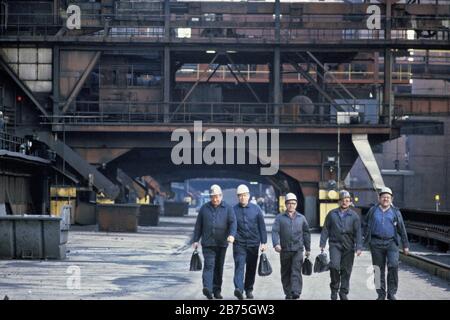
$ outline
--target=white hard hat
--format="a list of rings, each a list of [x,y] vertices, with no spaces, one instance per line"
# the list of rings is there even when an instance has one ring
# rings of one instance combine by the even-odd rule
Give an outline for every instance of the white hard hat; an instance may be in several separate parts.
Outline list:
[[[339,199],[341,200],[345,198],[351,198],[351,197],[350,193],[346,190],[341,190],[339,193]]]
[[[285,202],[292,200],[295,200],[297,203],[297,198],[295,194],[291,193],[288,193],[285,198]]]
[[[222,193],[221,187],[219,185],[215,184],[210,187],[210,196],[215,195],[221,195]]]
[[[382,187],[379,193],[380,196],[385,193],[387,193],[391,195],[392,197],[393,195],[392,190],[390,188],[386,187]]]
[[[249,189],[248,188],[245,184],[242,184],[238,186],[237,191],[237,195],[246,193],[250,193]]]

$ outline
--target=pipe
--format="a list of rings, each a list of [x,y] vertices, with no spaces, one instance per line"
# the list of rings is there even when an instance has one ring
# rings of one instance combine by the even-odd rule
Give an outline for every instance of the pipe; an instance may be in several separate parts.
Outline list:
[[[5,30],[7,29],[8,13],[8,4],[6,2],[2,1],[0,4],[4,6],[4,15],[3,22]]]

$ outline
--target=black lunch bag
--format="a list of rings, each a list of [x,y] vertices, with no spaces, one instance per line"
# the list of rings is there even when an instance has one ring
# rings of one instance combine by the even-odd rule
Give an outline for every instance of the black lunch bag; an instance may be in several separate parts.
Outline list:
[[[302,274],[308,276],[312,274],[313,266],[311,262],[308,257],[306,257],[302,265]]]
[[[195,249],[192,255],[190,263],[190,271],[201,271],[202,269],[202,262],[198,252],[197,249]]]
[[[259,262],[258,271],[258,275],[261,276],[269,276],[272,272],[272,268],[267,258],[266,254],[262,253],[261,253]]]
[[[329,270],[329,261],[326,253],[322,252],[316,257],[314,265],[314,271],[315,273],[319,273],[324,272]]]

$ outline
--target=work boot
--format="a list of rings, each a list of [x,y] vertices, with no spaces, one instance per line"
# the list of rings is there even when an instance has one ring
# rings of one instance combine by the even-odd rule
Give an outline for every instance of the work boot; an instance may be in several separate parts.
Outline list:
[[[244,298],[244,297],[240,289],[235,289],[234,294],[239,300],[243,300]]]
[[[219,299],[223,299],[223,297],[220,292],[215,292],[214,294],[214,298]]]
[[[292,296],[290,295],[286,295],[285,298],[287,300],[291,300],[292,298]]]
[[[292,295],[292,299],[294,299],[295,300],[300,298],[300,294],[296,293],[293,293]]]
[[[385,300],[385,295],[379,294],[376,300]]]
[[[347,294],[346,294],[342,292],[339,293],[340,300],[348,300]]]
[[[211,293],[208,288],[204,287],[203,289],[203,293],[209,300],[213,299],[213,295]]]
[[[390,300],[397,300],[396,296],[393,294],[388,294],[387,299]]]
[[[247,299],[254,299],[254,297],[252,293],[252,291],[246,291],[246,295]]]
[[[331,292],[331,300],[337,300],[337,292],[333,292],[335,291]]]

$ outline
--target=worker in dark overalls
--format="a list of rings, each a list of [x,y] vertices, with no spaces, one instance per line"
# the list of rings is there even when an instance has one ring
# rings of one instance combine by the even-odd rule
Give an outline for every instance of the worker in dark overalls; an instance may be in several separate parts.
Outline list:
[[[299,299],[302,292],[302,278],[303,250],[306,250],[305,255],[310,257],[310,249],[311,237],[308,224],[306,218],[300,213],[296,211],[297,203],[297,197],[292,193],[288,193],[285,198],[286,212],[277,215],[273,224],[272,231],[272,239],[274,248],[276,252],[280,253],[281,278],[283,289],[287,299]]]
[[[404,253],[409,255],[409,243],[404,222],[400,210],[392,205],[393,195],[391,188],[383,187],[379,193],[379,204],[370,208],[364,219],[363,224],[364,244],[368,245],[370,249],[375,273],[375,283],[378,296],[377,300],[384,300],[386,297],[386,292],[388,300],[396,300],[395,296],[398,286],[399,245],[402,244]],[[386,288],[386,281],[385,274],[386,263],[388,268],[387,277],[387,291]]]
[[[198,242],[201,238],[202,251],[204,258],[204,265],[202,277],[203,287],[203,294],[209,299],[223,299],[221,291],[223,276],[223,270],[226,252],[229,243],[233,244],[236,234],[237,227],[235,214],[231,206],[222,201],[223,195],[220,186],[216,185],[212,185],[210,189],[210,201],[204,204],[200,209],[196,221],[193,238],[193,247],[198,249]]]
[[[235,263],[234,282],[235,288],[234,295],[240,300],[244,299],[243,291],[248,299],[253,299],[253,287],[255,282],[255,278],[259,251],[264,252],[267,248],[267,236],[266,227],[263,214],[259,206],[249,202],[250,196],[250,192],[247,186],[243,184],[238,186],[237,193],[239,203],[233,207],[237,223],[237,231],[233,247],[233,255]]]
[[[330,211],[326,217],[320,239],[320,248],[323,253],[328,239],[329,244],[330,260],[330,276],[331,280],[330,287],[332,300],[337,300],[338,293],[341,300],[348,300],[349,285],[356,249],[356,255],[360,257],[362,248],[361,222],[358,214],[350,208],[352,202],[350,193],[343,189],[339,194],[339,207]]]

